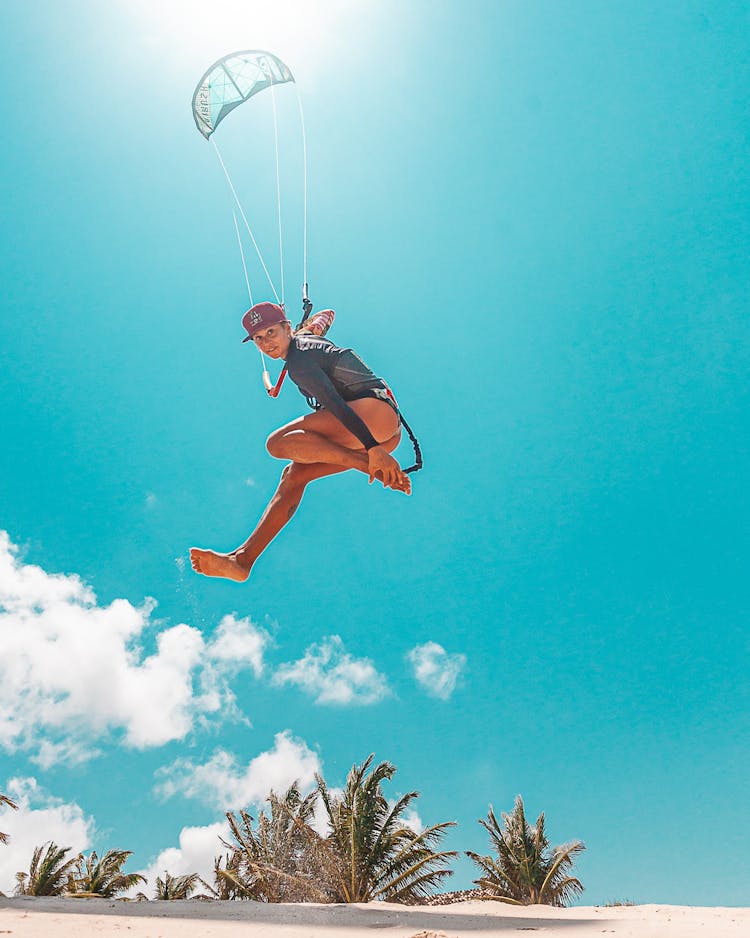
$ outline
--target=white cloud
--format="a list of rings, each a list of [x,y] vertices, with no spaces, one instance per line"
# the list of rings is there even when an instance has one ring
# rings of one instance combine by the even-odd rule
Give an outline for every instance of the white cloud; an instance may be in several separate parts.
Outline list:
[[[220,841],[230,839],[230,831],[226,820],[202,827],[184,827],[179,834],[179,846],[163,849],[148,867],[138,871],[147,879],[147,884],[140,884],[129,893],[133,895],[138,892],[144,892],[149,898],[153,895],[157,875],[163,878],[165,872],[178,876],[197,873],[208,883],[213,886],[214,861],[216,857],[223,856],[228,852]],[[205,890],[198,883],[197,893]]]
[[[81,808],[75,803],[66,803],[51,796],[42,789],[34,778],[12,778],[0,787],[18,806],[18,811],[0,807],[0,829],[11,836],[8,845],[0,848],[0,891],[10,895],[15,887],[15,875],[17,871],[28,870],[34,849],[51,840],[59,846],[71,848],[70,857],[90,847],[95,828],[93,819],[85,816]]]
[[[456,687],[457,681],[466,664],[466,655],[459,653],[448,654],[442,646],[435,642],[430,641],[414,648],[408,653],[407,658],[413,668],[414,675],[419,684],[430,694],[444,700],[449,699]]]
[[[407,808],[405,812],[401,815],[401,819],[404,826],[409,828],[419,835],[426,828],[421,818],[416,809],[411,808]],[[395,804],[395,802],[390,802],[388,803]]]
[[[199,712],[198,720],[206,723],[207,715],[221,713],[224,719],[231,719],[249,724],[249,720],[237,709],[235,697],[228,685],[228,680],[244,670],[251,670],[256,678],[260,678],[265,668],[264,658],[265,650],[271,642],[270,635],[247,618],[238,619],[233,615],[225,615],[211,640],[205,645],[205,654],[198,680],[200,692],[195,701]]]
[[[268,633],[257,627],[248,618],[238,619],[231,615],[226,615],[221,621],[212,640],[210,651],[212,661],[237,670],[248,666],[256,677],[260,677],[264,667],[263,655],[271,639]]]
[[[315,773],[321,770],[318,754],[309,748],[305,742],[294,738],[290,730],[276,734],[273,748],[261,753],[242,767],[234,755],[220,749],[205,763],[197,764],[188,759],[180,759],[157,771],[156,793],[165,798],[178,794],[201,800],[205,803],[222,810],[242,808],[252,804],[262,805],[271,789],[282,795],[293,781],[298,781],[302,791],[312,789]]]
[[[69,738],[58,742],[53,742],[47,739],[39,739],[36,753],[31,755],[31,760],[45,770],[59,764],[65,764],[69,766],[75,766],[86,762],[100,754],[99,750],[74,739]]]
[[[328,836],[330,829],[328,814],[321,798],[317,797],[314,803],[314,808],[312,816],[309,822],[310,826],[322,837]],[[327,785],[328,791],[332,800],[342,797],[344,790],[343,788]]]
[[[321,643],[309,646],[303,658],[280,666],[273,678],[273,683],[279,686],[289,684],[295,685],[314,697],[317,704],[373,704],[388,695],[389,690],[385,676],[379,673],[368,658],[354,658],[346,652],[341,637],[334,635],[323,639]]]
[[[122,733],[126,744],[136,748],[154,747],[187,736],[197,720],[212,715],[237,715],[235,699],[227,681],[241,669],[250,669],[257,677],[263,669],[263,652],[270,638],[248,620],[226,616],[208,642],[198,629],[182,623],[156,633],[156,650],[147,656],[141,644],[145,632],[156,630],[149,618],[156,604],[149,599],[138,609],[122,598],[100,607],[92,590],[75,575],[49,574],[39,567],[23,563],[6,533],[0,530],[0,750],[26,749],[43,768],[57,761],[80,762],[96,754],[90,743],[115,731]]]

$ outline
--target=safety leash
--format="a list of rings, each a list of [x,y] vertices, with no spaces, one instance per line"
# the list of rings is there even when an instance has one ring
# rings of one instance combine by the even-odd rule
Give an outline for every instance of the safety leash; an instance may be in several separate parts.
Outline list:
[[[418,440],[400,411],[398,411],[399,420],[406,431],[409,437],[413,447],[415,456],[415,463],[410,467],[403,470],[407,475],[423,468],[423,462],[421,448]]]
[[[418,471],[423,467],[423,462],[420,444],[403,415],[393,392],[387,383],[383,382],[385,386],[384,397],[381,392],[374,392],[376,396],[387,401],[392,407],[396,413],[400,423],[407,432],[413,446],[415,457],[415,464],[403,471],[407,474]]]

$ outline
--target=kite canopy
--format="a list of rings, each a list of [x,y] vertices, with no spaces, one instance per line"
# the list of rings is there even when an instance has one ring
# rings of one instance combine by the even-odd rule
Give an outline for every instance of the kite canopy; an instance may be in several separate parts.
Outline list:
[[[231,54],[221,58],[208,69],[196,88],[193,98],[193,115],[199,131],[207,140],[227,114],[248,99],[264,89],[273,85],[295,81],[289,69],[276,55],[260,50],[251,50]]]

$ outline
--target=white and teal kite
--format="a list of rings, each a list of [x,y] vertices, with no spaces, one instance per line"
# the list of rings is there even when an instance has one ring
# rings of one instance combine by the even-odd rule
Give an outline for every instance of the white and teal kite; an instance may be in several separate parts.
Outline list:
[[[196,87],[193,98],[193,114],[197,128],[207,140],[225,117],[234,109],[264,89],[288,82],[295,82],[288,67],[275,55],[262,51],[245,51],[228,55],[215,62],[206,72]]]

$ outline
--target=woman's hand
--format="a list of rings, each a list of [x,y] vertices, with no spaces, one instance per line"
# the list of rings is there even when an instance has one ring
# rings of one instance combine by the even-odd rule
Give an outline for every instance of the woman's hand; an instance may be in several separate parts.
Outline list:
[[[411,490],[411,484],[409,478],[402,470],[398,463],[383,447],[378,445],[368,450],[368,471],[370,484],[377,478],[382,482],[384,486],[403,491],[409,495]]]

